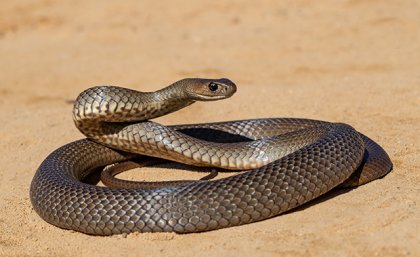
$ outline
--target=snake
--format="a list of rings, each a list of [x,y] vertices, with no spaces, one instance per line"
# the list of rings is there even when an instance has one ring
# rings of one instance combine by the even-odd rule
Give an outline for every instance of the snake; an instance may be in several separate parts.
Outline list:
[[[74,102],[73,119],[76,126],[86,137],[63,146],[49,154],[36,171],[30,186],[30,198],[34,211],[47,222],[61,228],[94,235],[109,235],[136,232],[167,232],[184,233],[201,232],[237,226],[272,218],[321,196],[335,188],[356,187],[382,177],[392,170],[392,163],[388,155],[382,147],[347,124],[297,118],[266,118],[165,126],[150,120],[181,109],[198,101],[211,101],[229,98],[237,91],[236,85],[228,79],[185,78],[154,92],[141,92],[117,86],[97,86],[84,90]],[[153,157],[200,167],[209,167],[237,172],[230,176],[208,180],[195,180],[155,187],[110,187],[97,185],[97,174],[106,166],[130,161],[140,155],[146,158]]]

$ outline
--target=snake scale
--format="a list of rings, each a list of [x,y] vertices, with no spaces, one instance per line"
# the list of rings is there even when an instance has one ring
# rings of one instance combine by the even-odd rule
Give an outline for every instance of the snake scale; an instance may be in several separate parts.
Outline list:
[[[164,126],[149,120],[185,107],[197,101],[209,101],[227,98],[236,92],[236,85],[228,79],[204,79],[194,78],[180,80],[163,89],[153,92],[140,92],[115,86],[101,86],[88,89],[81,93],[74,103],[73,116],[76,126],[87,138],[67,144],[51,153],[39,167],[31,183],[30,198],[35,211],[46,221],[56,226],[89,234],[106,235],[135,232],[170,232],[185,233],[207,231],[245,224],[270,218],[314,199],[336,187],[358,186],[385,175],[393,168],[387,153],[376,143],[346,124],[304,119],[278,118],[245,120],[211,123]],[[102,187],[86,181],[101,168],[111,164],[132,160],[135,154],[156,157],[197,166],[208,166],[231,170],[244,171],[230,177],[206,181],[200,180],[185,184],[153,188],[120,188]]]

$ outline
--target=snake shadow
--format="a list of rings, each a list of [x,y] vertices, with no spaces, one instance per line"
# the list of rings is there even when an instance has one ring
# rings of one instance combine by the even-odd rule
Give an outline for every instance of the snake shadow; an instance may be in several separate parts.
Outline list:
[[[350,188],[342,188],[338,186],[339,187],[335,188],[328,192],[323,195],[311,200],[310,201],[303,204],[290,210],[280,214],[278,216],[291,214],[291,213],[303,211],[315,205],[320,204],[333,198],[349,192],[353,190],[358,187]]]

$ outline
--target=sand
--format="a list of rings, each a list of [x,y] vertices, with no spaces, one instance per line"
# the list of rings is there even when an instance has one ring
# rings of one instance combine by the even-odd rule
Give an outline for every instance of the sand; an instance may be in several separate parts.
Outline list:
[[[0,256],[307,256],[420,256],[419,211],[417,204],[419,199],[420,139],[420,1],[377,1],[373,0],[323,1],[299,0],[295,1],[81,1],[22,0],[18,1],[2,1],[0,5],[0,114]],[[102,237],[87,235],[57,228],[43,221],[34,211],[29,200],[29,186],[36,169],[49,153],[60,146],[83,137],[73,125],[71,114],[72,102],[81,91],[90,86],[108,84],[124,86],[143,91],[155,90],[184,77],[228,77],[238,85],[238,92],[230,99],[218,102],[198,103],[178,112],[158,119],[163,124],[190,123],[268,117],[301,117],[349,123],[374,139],[386,149],[394,163],[394,170],[386,177],[350,191],[337,191],[287,214],[253,224],[199,234],[180,235],[168,233]],[[153,178],[162,179],[167,170],[154,169]],[[134,177],[147,172],[132,171],[125,176]],[[188,177],[190,173],[182,172],[178,177]]]

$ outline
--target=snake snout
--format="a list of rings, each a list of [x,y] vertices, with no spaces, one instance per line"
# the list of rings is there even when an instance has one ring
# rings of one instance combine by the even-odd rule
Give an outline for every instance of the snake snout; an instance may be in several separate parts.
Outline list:
[[[236,91],[237,89],[236,84],[235,84],[230,80],[226,78],[223,78],[219,79],[219,84],[222,88],[221,89],[225,94],[228,97],[232,96]]]

